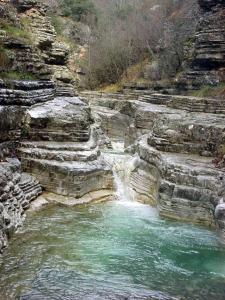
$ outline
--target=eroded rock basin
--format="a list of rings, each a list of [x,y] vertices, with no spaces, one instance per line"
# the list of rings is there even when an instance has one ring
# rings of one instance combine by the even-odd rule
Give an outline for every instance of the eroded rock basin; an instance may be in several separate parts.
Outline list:
[[[197,226],[164,220],[159,217],[155,208],[132,201],[121,201],[115,200],[110,202],[73,207],[51,206],[40,211],[30,214],[26,220],[24,227],[11,239],[9,248],[5,251],[0,269],[0,299],[36,299],[66,299],[168,299],[172,296],[181,299],[212,299],[223,300],[225,295],[225,250],[215,232]]]

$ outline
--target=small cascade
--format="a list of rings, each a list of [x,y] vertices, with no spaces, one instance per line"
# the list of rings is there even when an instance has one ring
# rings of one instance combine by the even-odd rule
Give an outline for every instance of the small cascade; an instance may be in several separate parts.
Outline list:
[[[124,153],[124,149],[122,145],[119,148],[117,143],[117,147],[112,150],[103,152],[104,158],[110,166],[112,168],[114,180],[115,190],[115,195],[117,200],[120,201],[127,202],[134,201],[134,193],[132,188],[130,185],[130,179],[131,173],[134,169],[138,158],[136,156],[132,156],[128,154]]]

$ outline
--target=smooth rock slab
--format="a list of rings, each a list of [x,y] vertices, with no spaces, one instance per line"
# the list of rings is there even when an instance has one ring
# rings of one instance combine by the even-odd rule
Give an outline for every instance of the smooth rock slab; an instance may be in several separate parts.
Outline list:
[[[32,210],[36,210],[41,208],[41,206],[46,205],[52,203],[57,204],[61,204],[67,206],[71,206],[82,205],[87,204],[93,202],[103,202],[107,201],[112,200],[114,196],[112,190],[102,189],[103,190],[92,191],[79,198],[70,197],[66,196],[59,195],[52,193],[46,193],[48,192],[43,193],[41,197],[38,198],[32,203],[31,208]]]

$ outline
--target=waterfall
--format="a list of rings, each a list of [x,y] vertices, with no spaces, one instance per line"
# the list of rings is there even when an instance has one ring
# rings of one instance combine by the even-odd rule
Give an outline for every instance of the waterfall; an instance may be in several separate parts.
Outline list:
[[[127,202],[134,201],[134,193],[132,188],[130,184],[130,178],[131,174],[135,167],[135,161],[136,163],[138,157],[123,153],[125,152],[121,149],[114,149],[116,150],[106,151],[104,152],[104,156],[105,160],[109,163],[112,169],[113,173],[115,189],[115,195],[117,200],[120,201]]]

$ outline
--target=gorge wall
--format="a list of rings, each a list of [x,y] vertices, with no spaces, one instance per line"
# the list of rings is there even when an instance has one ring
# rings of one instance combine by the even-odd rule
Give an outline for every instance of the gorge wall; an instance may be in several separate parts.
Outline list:
[[[8,238],[18,226],[20,226],[24,217],[25,210],[29,207],[30,202],[42,193],[42,189],[38,181],[29,174],[22,172],[20,162],[17,156],[16,147],[22,136],[23,132],[23,127],[22,122],[27,106],[38,101],[44,101],[44,99],[48,99],[53,91],[53,85],[43,82],[12,82],[13,87],[8,88],[2,80],[0,90],[0,153],[0,167],[1,171],[0,180],[0,221],[0,250],[6,246]]]
[[[190,40],[186,47],[186,51],[185,60],[183,64],[184,72],[178,80],[179,84],[177,85],[183,90],[187,90],[198,89],[202,86],[207,85],[217,85],[220,83],[224,83],[225,79],[225,47],[224,43],[225,39],[225,27],[224,23],[225,13],[225,2],[217,0],[212,1],[200,0],[197,2],[199,3],[201,16],[199,20],[195,34]]]

